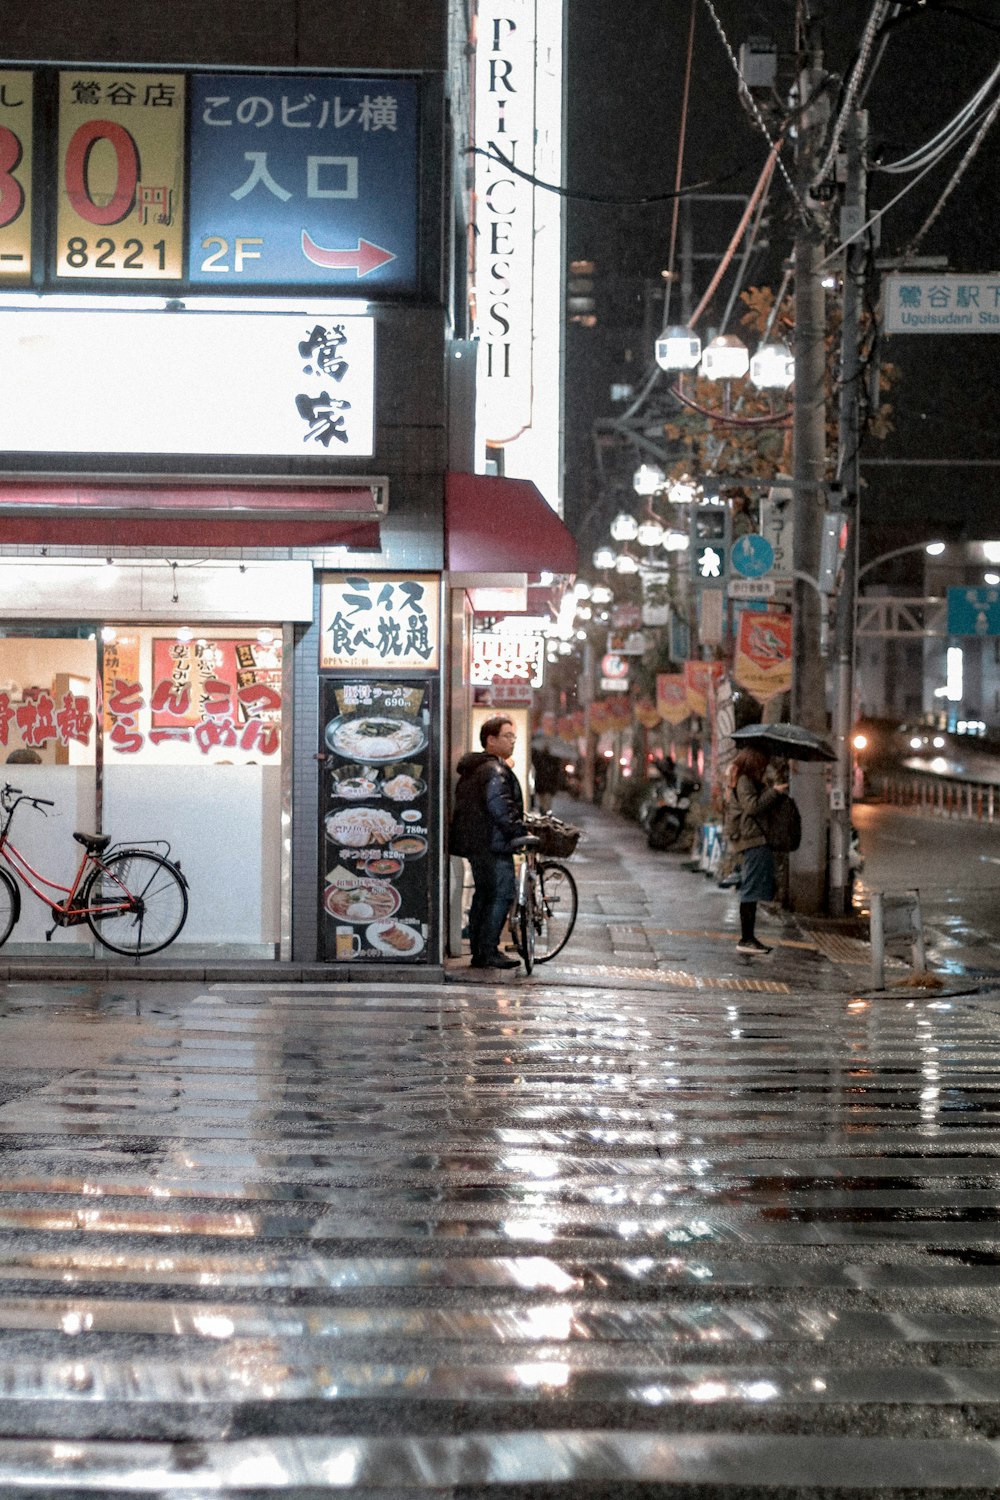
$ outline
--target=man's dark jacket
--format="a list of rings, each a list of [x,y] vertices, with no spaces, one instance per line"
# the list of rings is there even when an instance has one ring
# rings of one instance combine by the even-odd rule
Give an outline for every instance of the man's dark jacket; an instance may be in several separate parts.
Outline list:
[[[516,776],[498,757],[484,752],[469,752],[461,758],[457,767],[458,778],[449,841],[449,853],[472,859],[488,854],[509,854],[512,841],[524,835],[522,792]]]

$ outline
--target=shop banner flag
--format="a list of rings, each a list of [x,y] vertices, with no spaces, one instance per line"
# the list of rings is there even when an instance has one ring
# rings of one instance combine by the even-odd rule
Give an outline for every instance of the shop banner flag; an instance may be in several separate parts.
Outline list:
[[[734,680],[762,704],[789,690],[792,684],[792,619],[790,613],[743,611],[741,615],[733,672]]]
[[[685,674],[660,674],[656,677],[656,705],[661,718],[674,726],[690,716]]]
[[[708,711],[708,697],[714,683],[723,675],[725,663],[699,660],[689,660],[684,663],[684,674],[687,692],[687,701],[691,712],[705,718]]]

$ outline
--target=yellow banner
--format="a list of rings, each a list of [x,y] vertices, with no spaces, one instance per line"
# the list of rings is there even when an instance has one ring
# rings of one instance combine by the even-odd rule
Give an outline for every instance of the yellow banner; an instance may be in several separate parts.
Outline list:
[[[0,284],[28,282],[31,272],[32,204],[31,188],[33,137],[33,79],[30,71],[0,70]]]
[[[66,277],[121,281],[180,279],[183,269],[184,213],[185,80],[181,74],[109,73],[75,70],[60,74],[56,275]]]
[[[662,719],[674,726],[689,717],[691,711],[688,700],[686,680],[684,674],[667,674],[659,673],[656,678],[656,707]]]

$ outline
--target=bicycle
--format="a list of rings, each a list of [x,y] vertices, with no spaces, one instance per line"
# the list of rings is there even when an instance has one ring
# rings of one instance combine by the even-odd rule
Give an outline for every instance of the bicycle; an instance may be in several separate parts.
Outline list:
[[[87,924],[96,939],[110,951],[138,959],[166,948],[180,933],[188,912],[188,886],[178,864],[169,859],[170,846],[165,840],[140,841],[167,851],[161,854],[150,847],[112,845],[111,835],[74,832],[73,837],[84,849],[72,884],[66,887],[37,871],[13,844],[9,836],[14,813],[23,802],[39,810],[54,806],[53,800],[32,796],[6,783],[0,791],[0,857],[14,874],[0,866],[0,947],[6,942],[21,913],[21,892],[15,876],[52,910],[55,925],[45,934],[49,941],[56,928]],[[61,900],[46,892],[62,892]]]
[[[574,878],[564,864],[540,856],[543,840],[535,836],[527,836],[514,846],[523,855],[518,875],[517,890],[510,923],[514,944],[529,975],[537,963],[548,962],[562,951],[572,934],[578,911],[578,893]]]

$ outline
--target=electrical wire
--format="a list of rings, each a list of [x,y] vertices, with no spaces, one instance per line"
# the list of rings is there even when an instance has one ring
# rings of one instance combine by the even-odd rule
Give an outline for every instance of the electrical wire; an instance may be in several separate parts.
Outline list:
[[[1000,77],[1000,63],[998,63],[988,78],[953,118],[929,141],[907,156],[892,163],[879,165],[875,170],[888,174],[905,175],[918,170],[929,161],[936,162],[961,138],[974,123],[981,106]]]
[[[904,258],[914,255],[928,232],[940,215],[946,203],[972,161],[1000,111],[1000,93],[991,105],[976,134],[930,213],[904,250]]]
[[[746,206],[729,245],[707,288],[689,321],[689,326],[693,328],[706,308],[726,271],[744,234],[758,202],[767,189],[783,144],[783,136],[774,143],[757,183],[747,202]]]
[[[467,147],[466,155],[483,155],[538,189],[551,192],[565,199],[617,207],[637,207],[660,204],[701,192],[709,188],[722,185],[738,175],[744,170],[746,163],[741,163],[724,174],[688,185],[676,191],[637,197],[595,194],[574,189],[542,179],[535,174],[518,167],[494,147],[490,149],[477,146]]]
[[[861,226],[826,255],[814,269],[820,270],[838,257],[847,247],[866,233],[876,221],[882,218],[928,175],[933,168],[939,164],[940,157],[935,157],[916,175],[887,203],[870,215]],[[965,127],[964,135],[969,134],[975,127],[975,120]],[[960,135],[951,145],[957,144],[964,136]]]
[[[668,256],[666,285],[664,297],[664,328],[668,325],[671,298],[680,202],[679,192],[683,167],[693,54],[696,16],[698,0],[691,0],[687,55],[684,80],[675,179],[675,191]]]
[[[813,177],[814,184],[826,179],[834,163],[845,127],[853,109],[875,41],[888,18],[891,0],[875,0],[865,26],[843,100],[830,139],[824,159]]]
[[[754,118],[773,152],[775,144],[755,99],[746,84],[740,68],[738,59],[732,48],[719,17],[711,0],[704,0],[728,57],[738,77],[742,95],[746,98]],[[778,167],[800,215],[804,222],[811,222],[812,217],[804,204],[792,179],[783,162],[778,158]]]

